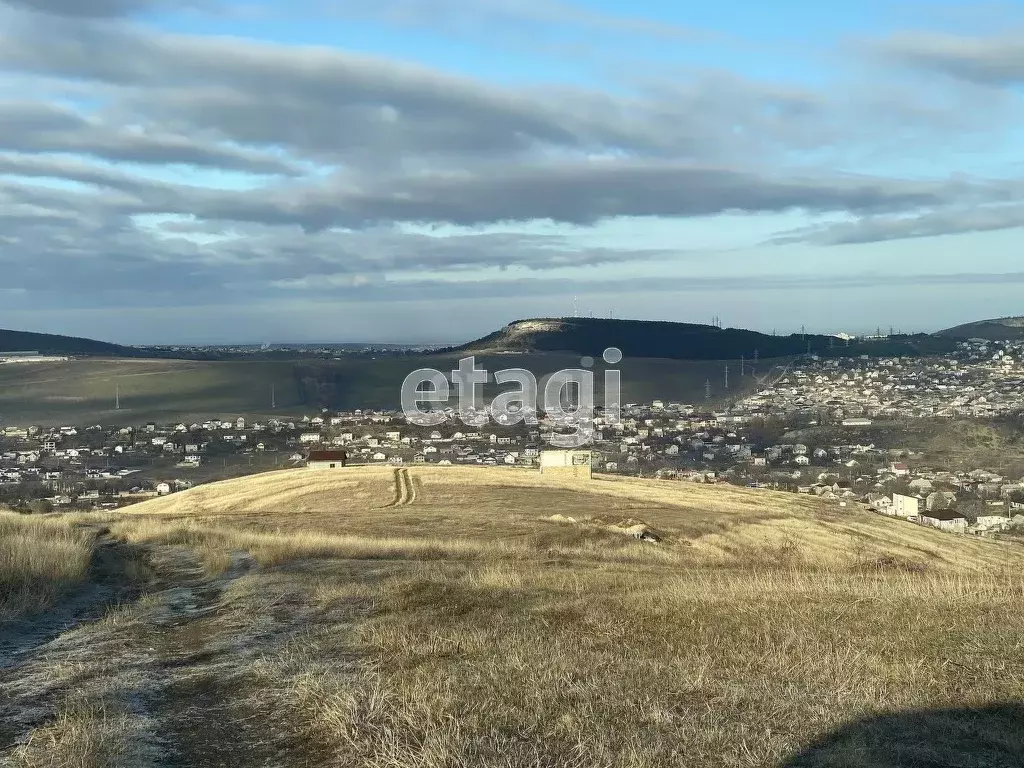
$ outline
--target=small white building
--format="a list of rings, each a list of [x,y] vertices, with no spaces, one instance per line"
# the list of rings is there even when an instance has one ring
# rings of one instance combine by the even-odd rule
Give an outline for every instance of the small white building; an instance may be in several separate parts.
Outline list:
[[[951,510],[936,510],[922,514],[919,519],[920,523],[923,525],[934,527],[944,531],[956,533],[966,533],[968,522],[966,518],[961,514]]]
[[[306,461],[307,468],[317,470],[324,470],[339,469],[345,466],[347,459],[347,453],[343,451],[316,450],[311,451]]]
[[[540,473],[550,475],[566,477],[577,479],[592,479],[592,471],[593,453],[588,450],[546,450],[540,452]]]

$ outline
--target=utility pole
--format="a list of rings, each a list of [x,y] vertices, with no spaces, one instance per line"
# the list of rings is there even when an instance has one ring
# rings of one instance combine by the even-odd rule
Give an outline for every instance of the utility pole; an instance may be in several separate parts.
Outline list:
[[[724,386],[725,390],[729,390],[729,370],[728,366],[725,366]]]
[[[272,383],[271,390],[271,409],[276,409],[276,389],[275,384]]]
[[[574,296],[573,303],[573,317],[578,319],[578,296]]]
[[[119,389],[119,382],[115,380],[115,410],[120,410]]]
[[[741,354],[741,370],[740,372],[741,378],[745,375],[744,371],[745,367],[745,356]]]

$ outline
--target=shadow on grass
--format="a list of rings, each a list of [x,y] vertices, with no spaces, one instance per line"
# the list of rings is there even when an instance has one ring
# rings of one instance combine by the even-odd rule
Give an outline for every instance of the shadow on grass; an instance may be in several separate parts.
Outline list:
[[[108,538],[109,530],[98,531],[98,542],[92,556],[87,579],[75,589],[69,590],[57,604],[45,610],[0,622],[0,671],[20,663],[29,654],[44,646],[72,627],[100,619],[111,607],[134,602],[143,594],[151,574],[144,550],[134,545]]]
[[[882,715],[851,723],[827,736],[783,764],[782,768],[1018,768],[1024,765],[1024,704],[1006,703],[977,708],[960,708],[915,711]]]

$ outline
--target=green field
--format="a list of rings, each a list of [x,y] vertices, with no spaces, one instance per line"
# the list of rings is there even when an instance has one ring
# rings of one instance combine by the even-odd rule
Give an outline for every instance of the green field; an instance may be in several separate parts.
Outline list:
[[[259,417],[303,413],[325,407],[340,409],[397,407],[403,378],[415,368],[430,367],[447,372],[458,366],[458,355],[413,357],[351,358],[336,360],[254,361],[218,361],[83,359],[60,363],[0,365],[0,424],[39,423],[103,424],[157,422],[236,416]],[[723,395],[736,396],[755,387],[752,376],[739,377],[739,361],[681,361],[662,359],[626,359],[620,364],[623,402],[648,402],[657,398],[686,402],[705,402],[705,381],[711,380],[714,405],[721,403]],[[498,355],[477,358],[477,365],[493,372],[504,368],[525,367],[539,378],[562,368],[579,366],[578,356],[554,354]],[[600,396],[604,365],[593,368]],[[730,391],[724,392],[724,368],[730,368]],[[485,396],[492,397],[499,389],[494,384],[485,388]],[[765,373],[773,361],[761,361],[758,373]],[[115,409],[115,392],[120,395],[120,410]],[[276,410],[271,409],[271,391],[275,394]]]

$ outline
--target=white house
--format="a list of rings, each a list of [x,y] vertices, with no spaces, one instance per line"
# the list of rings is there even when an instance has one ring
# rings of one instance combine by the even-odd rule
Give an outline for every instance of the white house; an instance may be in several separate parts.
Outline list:
[[[345,466],[347,459],[346,451],[318,450],[311,450],[306,461],[307,468],[317,470],[324,470],[339,469]]]
[[[893,494],[891,510],[891,514],[897,517],[907,519],[918,516],[920,512],[920,499],[917,497],[898,494]]]
[[[962,533],[966,532],[967,526],[967,519],[961,514],[951,510],[934,510],[921,515],[919,520],[922,525],[931,526],[947,532]]]
[[[171,484],[164,482],[162,482],[156,485],[156,493],[161,496],[163,495],[167,495],[171,493]]]
[[[989,529],[994,528],[1004,528],[1009,526],[1010,520],[1005,514],[981,515],[977,517],[975,525],[979,528]]]
[[[869,495],[869,506],[879,512],[885,514],[889,515],[893,514],[893,501],[888,496],[880,495]]]
[[[307,444],[319,443],[321,440],[321,435],[317,432],[305,432],[299,436],[300,443]]]

